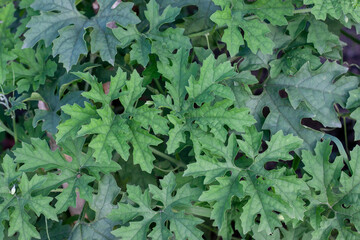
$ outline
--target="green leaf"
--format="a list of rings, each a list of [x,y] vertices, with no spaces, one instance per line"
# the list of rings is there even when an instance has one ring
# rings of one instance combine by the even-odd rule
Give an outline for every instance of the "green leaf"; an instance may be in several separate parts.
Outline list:
[[[44,40],[47,47],[54,42],[53,51],[53,56],[60,55],[60,61],[69,72],[71,66],[76,64],[81,54],[87,54],[86,42],[84,41],[85,29],[92,28],[91,36],[91,53],[99,52],[102,59],[114,65],[116,51],[116,47],[121,44],[112,34],[111,30],[107,28],[107,23],[114,22],[118,23],[124,26],[131,24],[137,24],[139,20],[136,15],[132,13],[131,9],[134,4],[121,2],[115,9],[112,9],[113,0],[99,0],[100,9],[96,16],[89,19],[80,13],[76,8],[74,0],[62,0],[59,2],[48,2],[44,0],[36,0],[31,6],[33,9],[41,11],[41,15],[37,16],[33,16],[27,26],[31,29],[25,33],[25,40],[23,48],[33,47],[39,40]]]
[[[250,96],[250,100],[246,104],[251,110],[251,112],[255,117],[259,125],[263,120],[263,109],[269,106],[270,112],[266,118],[262,125],[262,129],[269,129],[273,134],[280,130],[287,134],[294,134],[304,140],[303,146],[309,149],[313,149],[317,141],[324,135],[321,133],[303,126],[300,121],[304,118],[310,118],[315,116],[302,102],[296,110],[292,107],[289,101],[280,97],[279,92],[280,88],[274,88],[267,84],[262,94],[258,96]]]
[[[59,130],[57,134],[56,135],[56,139],[58,143],[64,141],[68,138],[70,138],[74,139],[76,136],[78,131],[80,130],[81,126],[85,125],[89,123],[90,119],[95,118],[98,116],[96,110],[94,106],[86,102],[85,103],[85,107],[83,108],[76,104],[72,105],[66,105],[61,108],[64,113],[70,116],[70,119],[63,123],[57,126],[58,130]]]
[[[228,29],[225,29],[222,41],[226,43],[231,56],[237,55],[240,45],[244,45],[244,41],[245,39],[248,46],[255,55],[259,50],[265,54],[271,54],[275,45],[273,41],[268,37],[266,36],[270,31],[269,27],[263,22],[266,18],[272,25],[286,25],[287,23],[285,16],[289,16],[293,15],[293,7],[290,1],[283,1],[273,0],[271,1],[261,0],[251,4],[247,4],[241,1],[237,2],[225,1],[214,2],[221,6],[222,10],[218,10],[211,16],[211,20],[220,26],[227,25]],[[254,14],[261,19],[247,19],[245,16],[249,14]],[[240,27],[244,32],[244,38],[239,29]]]
[[[339,76],[347,72],[348,69],[336,63],[325,62],[320,68],[315,71],[311,71],[309,64],[305,64],[294,76],[290,77],[282,75],[267,84],[270,86],[278,85],[286,90],[289,96],[289,100],[294,109],[297,109],[301,102],[305,102],[310,111],[315,114],[314,119],[319,121],[326,126],[333,127],[341,127],[341,124],[333,107],[335,103],[338,103],[345,107],[348,91],[355,89],[358,84],[358,80],[354,78],[342,78],[334,83],[335,79]]]
[[[126,87],[123,88],[121,93],[119,97],[120,97],[120,101],[124,107],[126,111],[131,112],[131,110],[135,107],[134,105],[139,98],[141,97],[145,90],[145,89],[142,85],[143,80],[136,71],[132,73],[130,81],[126,81]]]
[[[211,218],[215,220],[213,225],[221,227],[225,218],[226,211],[231,208],[231,201],[234,196],[241,198],[245,197],[244,196],[243,187],[240,183],[238,175],[233,175],[230,177],[219,177],[215,179],[219,182],[219,185],[214,185],[210,186],[209,190],[203,193],[199,199],[200,201],[215,202],[213,209],[211,213]]]
[[[92,158],[93,152],[90,151],[86,154],[81,152],[85,139],[78,138],[75,142],[68,141],[67,145],[63,145],[64,151],[67,154],[73,159],[69,163],[59,151],[60,150],[51,151],[46,142],[39,139],[32,139],[32,145],[23,142],[23,148],[18,148],[14,153],[16,157],[16,162],[24,164],[20,167],[20,171],[31,172],[41,168],[48,171],[55,169],[60,169],[61,173],[60,175],[49,172],[44,176],[44,182],[38,190],[44,193],[47,193],[51,190],[56,188],[63,183],[68,183],[68,187],[63,190],[57,197],[56,209],[58,213],[65,211],[70,206],[75,206],[77,193],[76,195],[77,188],[79,191],[80,197],[90,202],[92,199],[92,187],[87,185],[95,179],[95,178],[82,171],[86,170],[99,179],[99,172],[108,173],[121,169],[119,165],[113,162],[108,166],[97,165],[93,157]]]
[[[267,20],[273,25],[277,25],[281,26],[283,25],[287,25],[287,20],[285,16],[292,16],[293,14],[294,7],[291,1],[263,0],[259,0],[251,4],[243,4],[244,14],[248,13],[252,13],[258,16],[262,21]]]
[[[103,84],[98,82],[97,78],[89,73],[83,73],[79,72],[75,73],[74,74],[84,80],[91,86],[91,90],[87,92],[82,93],[83,96],[92,100],[96,102],[100,102],[104,105],[108,105],[112,102],[111,101],[116,99],[120,97],[120,93],[119,93],[121,89],[125,84],[126,78],[126,73],[124,72],[119,68],[116,74],[116,76],[112,77],[111,78],[109,89],[109,93],[107,94],[105,93],[103,88]]]
[[[306,183],[316,191],[307,197],[311,202],[309,214],[309,219],[319,219],[316,223],[312,223],[312,227],[316,230],[312,232],[312,239],[327,239],[335,228],[338,233],[338,239],[357,239],[359,234],[351,225],[358,229],[359,227],[359,208],[358,201],[360,181],[358,170],[360,151],[358,145],[350,154],[351,160],[348,166],[352,176],[342,171],[343,165],[343,161],[342,157],[337,157],[333,163],[330,163],[328,159],[331,153],[331,149],[329,141],[318,143],[316,150],[315,163],[314,158],[309,152],[303,152],[304,158],[305,170],[313,177]],[[319,216],[314,216],[315,213]]]
[[[8,219],[5,214],[5,219],[4,218],[3,214],[4,213],[0,214],[1,220],[9,220],[9,224],[8,235],[10,237],[19,232],[18,239],[25,240],[29,240],[33,238],[40,239],[40,235],[37,231],[35,227],[30,221],[29,210],[33,211],[38,217],[41,214],[50,219],[57,221],[57,217],[55,209],[48,204],[52,201],[52,197],[45,197],[40,195],[34,196],[32,194],[40,185],[44,183],[44,179],[37,175],[34,175],[30,181],[29,180],[25,173],[23,173],[21,179],[19,186],[19,190],[14,197],[10,192],[2,193],[2,197],[5,201],[0,205],[1,212],[7,208],[14,208],[10,215],[10,219]]]
[[[213,95],[216,95],[233,100],[230,89],[229,89],[218,83],[228,78],[230,78],[236,75],[230,63],[228,62],[221,63],[220,61],[216,61],[213,55],[211,55],[204,61],[200,73],[200,77],[196,81],[194,77],[190,77],[189,82],[189,86],[185,87],[189,95],[189,99],[191,99],[198,104],[205,102],[210,102],[214,98]]]
[[[185,97],[187,92],[186,93],[186,88],[188,85],[188,81],[191,76],[196,76],[199,68],[198,64],[192,63],[188,64],[189,51],[184,48],[180,48],[178,52],[170,57],[171,61],[172,61],[172,65],[168,64],[168,62],[162,63],[164,62],[159,62],[158,65],[159,72],[170,81],[165,82],[165,86],[169,93],[172,97],[174,102],[174,107],[178,112],[182,109],[184,102]]]
[[[105,175],[99,183],[98,195],[93,195],[93,200],[90,208],[94,210],[96,214],[95,220],[90,223],[84,222],[80,222],[75,225],[70,235],[69,239],[108,239],[117,239],[111,233],[116,223],[115,223],[105,217],[116,207],[112,203],[117,196],[120,192],[120,188],[116,186],[118,185],[112,175]]]
[[[114,114],[112,110],[108,105],[103,108],[96,111],[102,119],[92,118],[89,124],[82,126],[78,132],[78,136],[83,136],[87,134],[96,134],[96,137],[92,139],[89,145],[94,151],[95,149],[94,156],[98,162],[103,163],[109,163],[112,158],[112,153],[115,149],[124,159],[128,159],[129,155],[129,151],[130,147],[126,142],[130,140],[129,131],[129,127],[125,124],[125,120]]]
[[[230,208],[232,200],[235,196],[246,201],[240,218],[242,229],[244,234],[250,231],[255,222],[255,217],[260,214],[260,220],[259,231],[264,231],[268,234],[272,233],[276,227],[281,226],[278,216],[273,212],[276,211],[287,215],[297,219],[302,219],[305,211],[304,204],[300,197],[302,192],[307,190],[305,183],[293,175],[285,175],[285,169],[267,171],[264,167],[267,162],[277,162],[281,159],[288,160],[293,159],[289,152],[296,149],[301,146],[302,140],[291,135],[285,136],[281,132],[277,132],[267,143],[268,147],[266,151],[260,154],[256,153],[249,161],[246,167],[238,167],[234,162],[238,149],[234,135],[231,136],[228,141],[228,147],[219,151],[220,147],[213,147],[222,143],[216,141],[211,145],[212,140],[209,136],[207,141],[200,140],[201,149],[209,157],[214,157],[218,158],[219,155],[226,160],[226,164],[213,159],[206,164],[204,162],[204,157],[198,158],[196,163],[190,164],[188,170],[185,171],[185,175],[201,176],[202,175],[206,177],[204,183],[210,183],[216,178],[220,185],[211,185],[209,189],[201,195],[200,200],[215,202],[213,206],[214,210],[212,211],[211,218],[215,220],[214,224],[221,229],[226,217],[225,211]],[[258,151],[262,139],[248,131],[244,137],[245,141],[249,141],[248,145],[254,145]],[[229,171],[231,172],[231,176],[223,175]],[[258,140],[252,140],[252,135]],[[270,186],[274,191],[269,191]],[[224,194],[219,194],[220,190]],[[232,154],[228,154],[231,150]]]
[[[346,106],[347,109],[355,108],[359,106],[360,106],[360,89],[358,88],[350,91],[349,90],[349,95],[350,95],[347,101]]]
[[[154,53],[158,55],[161,60],[164,60],[172,54],[173,50],[183,48],[190,49],[191,45],[189,39],[183,35],[184,29],[178,28],[168,28],[162,31],[159,30],[163,25],[174,21],[177,15],[179,15],[181,9],[176,7],[171,7],[169,4],[160,14],[159,4],[154,0],[150,0],[146,7],[148,8],[144,12],[145,17],[149,22],[149,29],[144,33],[138,31],[137,27],[133,25],[129,26],[126,30],[122,27],[116,28],[112,30],[117,39],[122,42],[122,48],[126,47],[130,45],[132,49],[129,57],[145,67],[149,61],[149,54]],[[135,41],[135,43],[131,43]]]
[[[183,7],[195,5],[199,9],[196,13],[190,16],[184,18],[184,26],[185,30],[184,35],[188,35],[192,33],[196,33],[210,28],[214,26],[214,23],[210,20],[210,16],[217,10],[220,9],[210,0],[157,0],[160,6],[160,11],[170,5],[173,7],[183,8]]]
[[[315,152],[315,157],[311,152],[307,151],[302,151],[302,160],[305,165],[304,170],[313,178],[306,183],[316,191],[318,191],[321,193],[314,196],[317,199],[322,202],[325,202],[332,199],[333,195],[332,188],[337,186],[337,180],[340,176],[340,173],[343,166],[343,162],[341,158],[337,157],[333,163],[329,163],[329,159],[332,149],[329,139],[321,144],[320,142],[316,145]]]
[[[166,107],[173,111],[166,116],[173,125],[169,132],[169,139],[167,143],[167,152],[171,153],[175,152],[182,142],[186,142],[186,137],[185,132],[193,133],[199,129],[205,132],[209,130],[219,139],[224,142],[228,131],[225,126],[236,131],[240,132],[244,131],[244,127],[249,126],[254,123],[253,119],[248,113],[248,109],[244,108],[232,108],[235,98],[231,88],[227,85],[225,81],[233,79],[239,76],[229,62],[224,62],[224,56],[220,56],[216,60],[211,53],[204,61],[198,78],[195,74],[196,65],[191,65],[188,67],[184,64],[184,69],[174,64],[161,62],[159,66],[164,75],[168,77],[171,82],[165,84],[171,95],[165,97],[157,96],[153,96],[153,100],[158,108]],[[183,62],[187,54],[185,51],[181,50],[172,58],[174,62],[179,58]],[[184,73],[186,68],[190,68],[187,74]],[[186,99],[186,91],[189,97]],[[186,81],[187,77],[190,80]]]
[[[360,138],[360,108],[358,108],[353,112],[351,113],[350,117],[356,120],[356,124],[354,126],[355,135],[355,139],[353,140],[359,140]]]
[[[143,193],[139,187],[129,185],[127,188],[128,197],[132,202],[136,203],[138,207],[133,206],[129,203],[119,203],[118,208],[112,211],[108,217],[114,221],[130,222],[128,226],[122,226],[112,232],[115,236],[125,239],[144,239],[148,236],[157,239],[166,239],[173,235],[178,239],[202,239],[202,232],[194,226],[202,223],[202,220],[190,215],[185,215],[182,210],[176,212],[177,208],[181,209],[185,206],[191,206],[191,201],[195,200],[199,197],[200,193],[197,189],[193,189],[187,184],[179,188],[176,187],[175,177],[174,173],[170,173],[160,180],[161,189],[153,185],[149,185],[149,189]],[[150,193],[152,193],[152,199],[161,202],[163,206],[161,210],[155,211],[151,203]],[[157,224],[148,235],[148,228],[152,222]],[[164,225],[168,220],[170,224],[170,228]],[[143,219],[139,221],[135,221],[139,215]],[[176,189],[176,195],[173,194]]]
[[[5,48],[9,48],[9,49],[14,47],[16,40],[12,35],[10,27],[12,23],[16,21],[15,15],[15,7],[13,3],[11,3],[4,6],[1,6],[0,11],[0,41]]]
[[[15,62],[11,63],[10,67],[14,75],[17,82],[18,90],[20,92],[28,91],[31,86],[34,91],[38,90],[40,85],[45,84],[46,76],[53,77],[57,67],[56,63],[47,59],[51,53],[50,49],[47,49],[38,44],[36,51],[32,49],[15,49],[11,52],[19,59],[19,63]],[[13,78],[11,75],[11,79]]]
[[[133,161],[135,164],[139,164],[142,170],[151,173],[152,170],[154,166],[153,167],[153,162],[155,159],[149,147],[152,145],[153,146],[159,145],[162,141],[141,128],[138,124],[134,123],[135,124],[130,125],[130,130],[129,134],[131,137],[131,143],[133,147]]]
[[[325,20],[328,14],[336,19],[340,19],[340,17],[342,17],[347,14],[350,14],[356,21],[360,21],[359,14],[358,16],[359,7],[358,3],[356,1],[338,0],[340,1],[326,0],[304,0],[304,4],[314,4],[314,7],[311,9],[311,13],[319,20]]]
[[[341,43],[339,37],[328,30],[328,26],[326,23],[319,21],[314,20],[316,19],[311,19],[307,41],[314,44],[314,46],[321,55],[327,53],[331,52],[335,47],[341,46]]]
[[[162,142],[143,128],[151,127],[156,134],[167,134],[168,131],[167,120],[160,115],[161,111],[146,105],[137,108],[138,99],[143,95],[145,88],[141,87],[144,80],[135,72],[131,75],[130,80],[126,80],[126,74],[119,68],[115,77],[111,78],[109,93],[104,92],[102,84],[97,81],[97,79],[89,74],[77,73],[75,74],[88,82],[92,87],[90,91],[83,93],[84,96],[102,104],[102,108],[96,110],[88,105],[84,108],[74,107],[65,107],[65,111],[69,111],[71,118],[59,125],[60,140],[65,136],[73,136],[77,131],[77,136],[82,136],[91,134],[95,135],[88,146],[94,150],[94,156],[99,164],[108,164],[111,162],[113,150],[116,150],[125,161],[130,157],[130,142],[133,148],[134,163],[139,164],[144,171],[151,172],[155,158],[149,148],[150,145],[157,145]],[[116,115],[110,107],[110,103],[115,99],[119,99],[124,109],[124,113]],[[73,109],[78,112],[70,112]]]
[[[313,55],[313,49],[309,47],[304,46],[303,48],[295,48],[295,49],[285,53],[282,58],[274,60],[270,62],[270,76],[273,78],[277,77],[282,71],[286,75],[293,75],[300,70],[300,69],[305,63],[309,61],[311,70],[314,70],[320,67],[321,65],[320,59],[317,56]]]
[[[228,109],[232,104],[232,102],[228,100],[224,100],[216,103],[212,106],[206,103],[201,107],[192,111],[185,115],[188,119],[188,121],[195,121],[196,125],[197,123],[201,129],[206,130],[208,126],[211,132],[213,133],[215,137],[225,142],[228,131],[224,128],[224,124],[230,128],[239,132],[244,132],[244,126],[250,126],[255,122],[253,118],[249,114],[249,110],[246,108],[236,108]],[[238,120],[241,119],[241,121]]]
[[[257,132],[255,125],[251,127],[245,128],[245,134],[242,135],[243,140],[238,140],[237,142],[241,151],[245,153],[248,157],[253,159],[258,153],[260,149],[263,133],[261,132]]]
[[[57,127],[61,119],[60,118],[59,113],[63,105],[76,103],[81,106],[83,106],[86,99],[81,96],[82,91],[76,91],[70,92],[65,96],[61,98],[59,90],[58,80],[57,80],[46,83],[47,84],[40,86],[38,92],[40,99],[34,99],[43,101],[46,105],[47,110],[35,109],[35,115],[32,122],[33,128],[37,126],[39,121],[43,121],[42,128],[43,131],[47,131],[55,135],[57,131]]]

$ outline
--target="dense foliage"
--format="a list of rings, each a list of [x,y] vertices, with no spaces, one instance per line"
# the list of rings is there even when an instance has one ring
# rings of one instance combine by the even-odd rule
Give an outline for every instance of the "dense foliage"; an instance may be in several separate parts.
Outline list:
[[[130,239],[134,240],[157,239],[360,239],[360,147],[349,143],[360,140],[360,109],[359,66],[344,62],[342,35],[357,45],[356,30],[360,32],[360,2],[356,0],[137,0],[130,1],[99,0],[0,0],[0,139],[3,145],[0,156],[0,239],[75,239]]]

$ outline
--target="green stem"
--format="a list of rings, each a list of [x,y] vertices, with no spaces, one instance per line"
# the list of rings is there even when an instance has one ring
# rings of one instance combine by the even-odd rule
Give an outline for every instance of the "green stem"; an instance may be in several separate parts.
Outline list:
[[[155,83],[158,89],[161,94],[165,94],[165,92],[162,87],[158,79],[156,78],[154,78]]]
[[[212,232],[216,234],[218,234],[218,232],[214,229],[210,227],[205,224],[200,224],[201,227]]]
[[[206,208],[197,206],[186,206],[181,208],[187,211],[185,212],[191,214],[208,218],[210,218],[212,212],[210,208]]]
[[[46,232],[48,240],[51,240],[49,235],[48,226],[47,219],[45,216],[45,220]]]
[[[312,8],[305,8],[303,9],[297,9],[293,11],[294,14],[309,13],[311,12]]]
[[[355,43],[360,44],[360,40],[355,37],[349,33],[343,30],[341,30],[341,33],[346,37],[353,41]]]
[[[186,167],[186,165],[185,164],[181,162],[176,160],[176,159],[169,156],[168,155],[161,152],[154,148],[150,147],[149,147],[150,149],[154,154],[159,156],[175,164],[180,167]]]
[[[155,165],[154,164],[154,168],[157,169],[162,172],[167,173],[172,172],[178,168],[177,166],[175,169],[166,170],[159,167]]]
[[[345,143],[345,147],[347,155],[349,156],[349,150],[348,143],[347,128],[346,121],[346,117],[343,117],[344,133]]]
[[[10,129],[0,120],[0,128],[4,129],[6,132],[14,137],[14,132]]]
[[[16,122],[16,117],[15,113],[12,114],[13,130],[14,135],[13,133],[13,135],[15,143],[15,145],[18,141],[17,133]]]
[[[151,92],[154,94],[158,95],[159,93],[160,92],[156,89],[148,85],[145,87]]]
[[[217,26],[215,29],[214,27],[200,32],[194,33],[187,35],[190,39],[191,38],[203,36],[206,34],[211,32],[214,31],[226,28],[228,26],[224,25],[222,26]]]
[[[209,39],[209,33],[206,33],[205,36],[207,42],[207,46],[210,51],[211,49]]]

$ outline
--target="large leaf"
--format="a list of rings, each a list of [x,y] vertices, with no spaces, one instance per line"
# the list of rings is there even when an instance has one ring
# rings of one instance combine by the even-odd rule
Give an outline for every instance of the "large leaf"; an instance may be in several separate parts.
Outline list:
[[[122,226],[112,232],[115,236],[125,239],[142,240],[148,236],[157,239],[167,239],[173,235],[178,239],[202,239],[202,232],[195,225],[202,223],[202,220],[190,215],[185,215],[183,210],[176,211],[178,207],[191,206],[191,201],[197,199],[201,192],[192,188],[187,184],[179,188],[176,187],[175,177],[174,173],[170,173],[160,181],[161,189],[150,184],[148,189],[143,194],[139,187],[129,185],[127,188],[128,198],[133,202],[137,204],[137,208],[129,203],[119,203],[117,208],[110,213],[109,218],[116,221],[130,222],[128,226]],[[151,203],[151,199],[150,192],[152,195],[152,199],[161,202],[162,206],[160,210],[155,210]],[[154,222],[156,225],[148,235],[149,225]],[[136,220],[139,216],[143,217],[141,221]],[[168,228],[165,224],[168,220],[170,227]],[[173,194],[176,189],[176,195]]]
[[[93,200],[90,208],[94,210],[96,214],[94,221],[90,223],[82,222],[78,222],[74,227],[70,235],[69,239],[77,240],[78,239],[105,239],[109,240],[112,239],[116,239],[114,235],[111,234],[111,232],[116,223],[115,223],[105,217],[116,207],[112,203],[116,197],[120,192],[120,188],[118,187],[116,182],[114,178],[110,175],[105,175],[99,183],[98,194],[93,196]]]
[[[17,91],[20,93],[26,91],[28,91],[31,86],[34,92],[39,89],[39,86],[45,84],[46,77],[53,77],[57,67],[56,63],[47,59],[51,53],[50,49],[47,49],[40,45],[39,44],[36,50],[30,49],[15,49],[11,52],[17,57],[19,62],[13,62],[10,66],[18,85]],[[11,80],[13,80],[13,76],[10,76]]]
[[[130,76],[130,80],[126,80],[126,73],[119,68],[115,77],[111,78],[108,94],[104,92],[102,84],[98,82],[97,78],[89,74],[77,73],[75,74],[88,82],[92,89],[82,95],[94,101],[102,104],[101,109],[96,109],[87,104],[84,109],[75,105],[63,107],[71,117],[59,125],[59,129],[58,140],[62,141],[66,138],[75,136],[94,135],[88,147],[94,149],[94,156],[99,163],[107,164],[111,162],[113,151],[116,150],[125,161],[130,157],[130,142],[133,148],[133,163],[140,164],[141,169],[150,173],[153,168],[153,162],[155,159],[149,147],[151,145],[157,145],[161,143],[159,139],[144,129],[151,127],[156,134],[167,134],[168,130],[167,121],[164,117],[160,116],[161,111],[146,105],[137,108],[138,101],[146,90],[142,86],[143,79],[135,72]],[[109,104],[115,99],[119,99],[124,109],[124,113],[116,115]]]
[[[113,35],[110,29],[107,28],[107,23],[116,22],[124,26],[131,24],[135,24],[140,21],[135,14],[131,11],[133,4],[122,2],[114,9],[111,8],[115,1],[109,0],[99,0],[100,9],[96,16],[90,19],[81,14],[76,8],[75,4],[75,0],[62,0],[58,1],[36,0],[31,6],[33,9],[41,11],[41,15],[32,17],[27,26],[29,29],[25,34],[25,41],[23,47],[25,48],[34,46],[39,40],[44,40],[47,47],[53,42],[53,56],[60,55],[60,62],[62,62],[67,70],[70,70],[71,66],[76,64],[80,55],[88,52],[84,39],[85,29],[92,28],[91,37],[91,53],[99,52],[102,59],[114,64],[117,47],[120,43]]]
[[[159,4],[154,0],[150,0],[147,5],[147,9],[144,13],[146,18],[149,22],[149,28],[146,33],[139,32],[136,26],[132,25],[125,29],[121,27],[112,30],[117,39],[122,43],[122,47],[128,46],[133,42],[130,53],[131,60],[136,60],[140,65],[146,66],[149,61],[149,53],[155,53],[162,59],[166,59],[176,49],[182,48],[190,49],[191,45],[189,39],[183,35],[184,29],[178,28],[168,28],[164,31],[160,31],[160,28],[165,24],[173,22],[178,14],[179,14],[181,9],[179,8],[168,5],[160,14]]]
[[[305,211],[304,204],[300,197],[300,193],[307,190],[305,183],[293,175],[289,175],[285,174],[285,169],[267,171],[264,167],[267,162],[276,162],[280,159],[289,160],[293,157],[288,153],[302,145],[302,141],[298,138],[290,135],[284,136],[281,131],[271,137],[271,140],[267,143],[268,147],[267,150],[260,154],[256,153],[255,156],[250,156],[249,163],[243,167],[239,167],[235,164],[235,160],[238,150],[234,135],[230,136],[227,147],[220,150],[221,142],[217,142],[213,140],[204,141],[200,140],[201,148],[209,157],[214,156],[220,156],[226,160],[226,164],[218,162],[214,159],[206,164],[199,158],[196,163],[190,164],[184,175],[205,176],[205,183],[211,183],[216,178],[220,185],[211,185],[209,189],[200,196],[200,200],[214,203],[211,218],[215,220],[214,225],[221,228],[226,219],[226,212],[231,206],[232,199],[236,197],[242,200],[247,199],[240,217],[241,221],[242,231],[244,234],[250,231],[255,224],[255,217],[260,214],[260,223],[258,231],[264,231],[268,234],[272,233],[276,227],[281,226],[278,216],[273,212],[275,211],[293,218],[302,219]],[[259,151],[261,140],[253,127],[247,130],[243,141],[239,141],[239,145],[243,148],[246,144],[253,147],[253,151]],[[223,174],[229,171],[231,172],[231,177]],[[269,188],[274,189],[269,192]]]
[[[315,231],[312,232],[312,239],[328,239],[332,231],[336,229],[338,233],[338,239],[358,239],[360,234],[356,230],[360,228],[359,217],[360,216],[358,199],[360,194],[359,164],[360,149],[357,145],[350,154],[351,160],[348,166],[352,176],[350,176],[342,170],[343,164],[342,157],[337,157],[333,163],[329,163],[329,157],[331,152],[331,148],[328,141],[326,142],[320,142],[317,144],[315,157],[308,152],[303,152],[305,169],[312,178],[306,183],[313,189],[312,194],[307,198],[312,201],[307,215],[311,219],[310,222]]]
[[[199,32],[203,30],[208,29],[214,26],[214,23],[210,20],[210,16],[217,10],[220,8],[214,4],[212,0],[179,0],[175,1],[171,0],[157,0],[160,6],[160,11],[170,5],[173,7],[183,8],[181,7],[191,6],[195,5],[198,9],[198,10],[195,14],[185,18],[184,26],[186,35],[193,33]]]
[[[198,78],[195,74],[196,65],[190,65],[190,71],[185,75],[184,70],[175,65],[171,65],[168,61],[160,63],[160,68],[162,73],[169,78],[170,82],[166,84],[170,94],[166,97],[162,96],[153,96],[154,101],[156,106],[169,108],[173,111],[167,117],[174,126],[169,132],[169,139],[167,143],[167,149],[168,153],[172,153],[186,140],[185,136],[185,132],[193,132],[199,129],[206,132],[210,130],[216,137],[224,142],[228,131],[225,126],[242,133],[245,126],[249,126],[254,123],[254,119],[249,114],[248,108],[232,108],[235,98],[231,88],[225,84],[225,81],[238,76],[234,69],[228,62],[224,62],[223,55],[216,60],[211,53],[204,61]],[[184,64],[186,54],[184,52],[180,52],[171,59],[178,59],[180,56]],[[188,98],[185,100],[187,92]],[[217,98],[217,102],[212,102]],[[202,107],[196,107],[198,105]]]
[[[45,181],[45,179],[35,174],[30,181],[24,172],[21,176],[21,180],[13,182],[20,174],[14,172],[16,166],[12,159],[6,157],[3,162],[2,165],[4,172],[0,178],[1,187],[0,191],[1,193],[0,200],[1,198],[0,209],[0,220],[2,223],[0,227],[1,232],[0,237],[4,239],[4,226],[3,228],[4,220],[9,221],[8,236],[10,237],[17,233],[18,239],[27,240],[34,238],[40,239],[40,234],[30,220],[30,213],[35,213],[39,218],[41,214],[48,218],[58,222],[58,220],[55,209],[48,204],[52,201],[51,197],[34,194],[35,191],[40,188]],[[12,181],[15,185],[9,185]]]
[[[336,1],[332,0],[304,0],[304,4],[314,4],[314,6],[311,10],[312,14],[314,14],[316,18],[317,19],[321,20],[325,20],[327,16],[328,15],[329,15],[337,19],[339,19],[345,15],[350,14],[356,21],[360,21],[359,9],[359,5],[356,1],[340,0]]]
[[[326,126],[333,127],[341,127],[341,124],[333,107],[336,102],[344,106],[348,95],[348,92],[356,88],[358,84],[358,80],[355,78],[342,78],[334,83],[335,79],[339,76],[347,72],[348,69],[336,63],[325,62],[320,68],[315,71],[311,71],[309,64],[304,64],[300,70],[293,76],[289,77],[285,75],[282,75],[272,81],[267,82],[267,86],[281,88],[285,89],[289,96],[289,100],[294,109],[298,108],[301,102],[305,102],[307,106],[315,116],[314,119],[319,121]]]
[[[254,14],[262,20],[267,20],[274,25],[286,25],[287,23],[285,16],[289,16],[293,15],[293,7],[290,1],[285,1],[273,0],[269,1],[261,0],[251,4],[247,4],[242,1],[233,2],[231,1],[213,1],[218,5],[220,5],[222,9],[215,12],[211,17],[214,22],[220,26],[227,25],[228,29],[225,29],[222,40],[227,44],[227,48],[232,56],[237,54],[240,46],[244,44],[244,40],[246,40],[248,46],[255,55],[259,49],[262,53],[271,54],[275,45],[273,41],[265,35],[270,32],[270,30],[265,22],[255,19],[247,19],[244,17],[248,14]],[[239,27],[244,31],[244,37],[242,37]]]
[[[79,191],[80,197],[90,202],[92,199],[92,187],[87,185],[95,179],[95,178],[83,172],[79,175],[82,169],[87,169],[93,176],[97,176],[99,179],[99,172],[108,173],[121,169],[120,167],[116,162],[111,162],[108,166],[104,166],[97,164],[92,156],[92,152],[90,151],[86,154],[81,152],[85,139],[78,138],[76,142],[70,141],[63,145],[64,152],[72,158],[72,162],[68,162],[65,158],[64,155],[59,152],[59,150],[51,151],[46,142],[39,139],[32,139],[32,145],[23,142],[23,147],[14,152],[18,163],[23,163],[20,169],[21,171],[30,172],[34,171],[40,168],[49,171],[49,170],[58,169],[62,172],[60,175],[54,173],[48,172],[45,177],[46,181],[39,187],[42,192],[47,193],[51,190],[56,188],[63,183],[68,183],[68,187],[63,190],[56,198],[57,199],[56,208],[58,213],[65,211],[70,206],[76,206],[76,191]]]

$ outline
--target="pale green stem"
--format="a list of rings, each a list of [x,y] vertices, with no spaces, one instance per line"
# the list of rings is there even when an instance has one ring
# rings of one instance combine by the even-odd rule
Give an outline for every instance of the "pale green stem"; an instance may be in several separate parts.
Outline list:
[[[14,137],[14,132],[10,129],[0,120],[0,127],[2,128],[8,133]]]
[[[210,46],[209,37],[209,33],[206,33],[205,36],[207,43],[208,49],[211,50]]]
[[[48,226],[47,219],[45,216],[45,218],[46,232],[48,240],[51,240],[49,235]]]
[[[18,140],[17,133],[16,122],[16,118],[15,114],[16,113],[12,114],[13,129],[13,131],[14,134],[13,135],[15,143],[16,144]]]
[[[310,13],[312,9],[313,8],[306,8],[302,9],[297,9],[292,12],[295,14]]]
[[[181,209],[184,209],[186,212],[187,213],[191,214],[208,218],[210,218],[212,212],[210,208],[206,208],[197,206],[185,206]]]
[[[159,156],[175,164],[180,167],[186,167],[186,165],[185,164],[181,162],[176,160],[175,158],[171,157],[166,154],[161,152],[154,148],[150,147],[149,147],[150,149],[154,154]]]
[[[346,121],[346,117],[343,117],[344,133],[345,143],[345,147],[347,155],[349,156],[349,148],[348,143],[347,128]]]
[[[158,79],[156,78],[154,78],[155,83],[158,89],[161,94],[165,94],[165,93]]]

